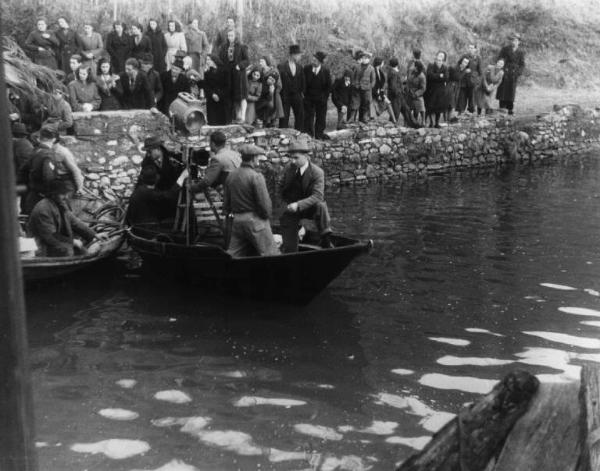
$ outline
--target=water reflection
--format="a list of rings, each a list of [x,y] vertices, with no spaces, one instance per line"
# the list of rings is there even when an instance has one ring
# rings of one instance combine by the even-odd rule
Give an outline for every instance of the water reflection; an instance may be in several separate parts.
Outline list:
[[[243,301],[114,272],[91,281],[66,282],[28,292],[38,430],[40,460],[45,469],[67,471],[78,469],[155,470],[165,465],[211,469],[390,469],[418,448],[462,406],[514,368],[527,368],[545,381],[574,381],[584,362],[600,362],[599,322],[592,320],[600,315],[597,250],[600,234],[598,183],[600,163],[592,157],[530,169],[526,167],[495,173],[463,173],[416,183],[403,182],[368,188],[339,188],[328,195],[337,229],[359,237],[376,239],[373,253],[356,261],[326,292],[305,308]],[[103,451],[123,445],[113,439],[142,441],[151,448],[130,458],[112,459]]]

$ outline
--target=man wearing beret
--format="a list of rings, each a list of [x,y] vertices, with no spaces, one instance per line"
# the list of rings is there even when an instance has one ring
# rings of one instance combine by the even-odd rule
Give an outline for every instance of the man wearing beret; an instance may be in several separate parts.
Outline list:
[[[304,109],[303,101],[305,90],[305,76],[299,63],[301,56],[301,51],[299,45],[292,45],[289,49],[289,59],[278,66],[282,84],[282,88],[280,93],[283,105],[284,117],[280,119],[279,128],[287,128],[289,125],[290,112],[293,111],[294,115],[294,126],[296,130],[304,131]]]
[[[324,65],[326,54],[318,50],[314,55],[310,64],[305,66],[304,70],[306,89],[304,100],[304,104],[305,132],[318,139],[329,139],[325,133],[327,108],[327,104],[332,85],[330,71]]]
[[[300,141],[293,143],[289,150],[293,163],[286,168],[281,186],[281,195],[283,200],[287,205],[280,219],[283,242],[283,252],[289,253],[298,251],[298,231],[301,219],[313,219],[321,236],[321,247],[326,248],[331,248],[331,224],[327,205],[324,199],[324,171],[309,161],[310,148],[306,142]]]
[[[233,257],[274,255],[279,253],[273,237],[269,219],[272,211],[272,204],[263,175],[255,170],[260,158],[265,156],[265,150],[255,145],[245,145],[240,148],[242,163],[240,167],[229,174],[225,183],[224,209],[228,215],[233,214],[233,221],[228,251]]]

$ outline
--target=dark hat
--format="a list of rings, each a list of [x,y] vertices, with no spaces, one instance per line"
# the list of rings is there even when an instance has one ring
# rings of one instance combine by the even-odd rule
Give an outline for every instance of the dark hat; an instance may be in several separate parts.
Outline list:
[[[294,45],[289,46],[289,55],[300,54],[301,54],[301,50],[299,45],[296,44]]]
[[[383,64],[383,59],[381,57],[377,57],[374,59],[373,66],[375,67],[379,66]]]
[[[364,54],[363,51],[359,50],[355,52],[354,57],[355,60],[358,60],[362,58]]]
[[[295,141],[289,146],[288,151],[291,153],[310,153],[311,151],[307,141],[303,140],[298,140],[296,141]]]
[[[396,57],[392,57],[389,61],[389,66],[393,68],[393,67],[397,67],[399,64],[399,62],[397,58]]]
[[[45,122],[42,126],[39,134],[41,138],[46,139],[50,139],[54,138],[55,140],[58,136],[59,130],[58,122]]]
[[[59,179],[54,179],[48,184],[47,189],[47,195],[53,195],[66,194],[72,191],[72,186],[67,181]]]
[[[144,145],[142,149],[143,150],[145,151],[154,148],[163,146],[164,142],[160,137],[156,136],[150,136],[144,140]]]
[[[314,56],[319,62],[323,63],[327,55],[323,52],[321,51],[319,51],[315,53]]]
[[[252,144],[245,144],[245,145],[240,146],[239,151],[242,156],[249,156],[264,155],[266,154],[266,150],[256,145]]]
[[[177,57],[172,63],[173,68],[174,67],[177,67],[183,70],[184,66],[182,58]]]
[[[521,40],[521,35],[518,33],[515,32],[509,35],[509,40],[511,40],[516,39]]]
[[[13,122],[11,128],[11,129],[13,136],[26,136],[29,134],[26,128],[25,124],[24,124],[20,122]]]
[[[153,64],[154,61],[152,53],[142,53],[139,59],[141,63],[148,64]]]

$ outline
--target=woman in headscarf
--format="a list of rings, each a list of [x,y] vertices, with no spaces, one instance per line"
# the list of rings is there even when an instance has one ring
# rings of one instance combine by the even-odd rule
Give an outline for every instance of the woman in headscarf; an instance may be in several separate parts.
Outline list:
[[[223,125],[230,123],[226,120],[231,116],[229,111],[230,107],[231,84],[230,79],[230,72],[223,65],[217,55],[212,54],[207,57],[205,72],[203,80],[199,82],[199,86],[203,88],[206,99],[207,117],[207,123],[210,125]]]
[[[230,101],[234,108],[229,113],[229,121],[231,121],[232,111],[235,111],[235,118],[238,123],[244,122],[247,103],[247,82],[246,69],[249,64],[247,46],[241,44],[236,36],[235,30],[227,31],[227,41],[222,47],[219,56],[222,62],[229,71],[230,75],[231,91]]]
[[[177,21],[171,20],[167,22],[167,31],[164,35],[167,48],[165,59],[166,63],[166,70],[170,70],[176,54],[179,51],[187,52],[187,46],[185,36],[181,29],[180,25]]]

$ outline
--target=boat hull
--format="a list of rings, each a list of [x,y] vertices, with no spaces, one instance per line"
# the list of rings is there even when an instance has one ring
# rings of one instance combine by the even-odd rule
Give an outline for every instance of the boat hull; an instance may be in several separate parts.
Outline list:
[[[154,240],[146,233],[141,234],[134,229],[128,232],[129,245],[142,256],[144,270],[210,289],[216,288],[227,293],[262,299],[298,304],[306,304],[325,288],[358,256],[368,251],[372,245],[370,241],[362,242],[337,236],[331,237],[336,247],[329,249],[321,249],[314,246],[302,245],[297,253],[272,256],[233,258],[217,245],[211,244],[197,244],[189,246],[166,240]]]

